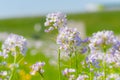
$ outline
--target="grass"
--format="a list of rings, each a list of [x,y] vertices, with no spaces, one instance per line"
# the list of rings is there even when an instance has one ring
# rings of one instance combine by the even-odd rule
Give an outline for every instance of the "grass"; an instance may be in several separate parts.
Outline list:
[[[84,22],[86,27],[86,31],[88,36],[97,31],[102,30],[111,30],[115,32],[117,34],[119,34],[120,32],[120,22],[119,24],[120,18],[120,11],[115,11],[113,12],[110,11],[106,12],[102,12],[90,13],[80,14],[76,14],[72,15],[72,14],[68,16],[68,18],[73,20],[80,21]]]
[[[99,12],[93,13],[77,14],[69,14],[68,16],[68,20],[70,20],[81,21],[85,23],[85,24],[87,35],[91,35],[92,33],[97,31],[100,30],[106,29],[107,30],[112,30],[117,34],[119,34],[120,32],[120,23],[119,25],[120,17],[120,11],[116,11],[112,12],[108,11],[110,12]],[[5,31],[19,34],[30,37],[35,37],[33,36],[37,33],[34,30],[34,26],[36,23],[40,23],[42,27],[40,28],[42,28],[40,32],[39,31],[39,36],[41,39],[46,37],[44,36],[48,34],[44,33],[44,30],[45,26],[44,28],[45,17],[27,17],[25,18],[18,18],[8,19],[4,19],[0,20],[0,31],[4,32]]]

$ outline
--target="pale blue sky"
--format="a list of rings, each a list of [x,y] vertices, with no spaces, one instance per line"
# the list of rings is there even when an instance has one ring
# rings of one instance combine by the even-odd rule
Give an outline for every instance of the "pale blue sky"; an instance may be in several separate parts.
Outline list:
[[[63,12],[79,12],[83,11],[86,4],[91,3],[101,4],[112,3],[117,3],[119,2],[120,4],[120,0],[0,0],[0,18],[16,17],[25,16],[34,16],[39,15],[46,14],[50,12],[62,11]]]

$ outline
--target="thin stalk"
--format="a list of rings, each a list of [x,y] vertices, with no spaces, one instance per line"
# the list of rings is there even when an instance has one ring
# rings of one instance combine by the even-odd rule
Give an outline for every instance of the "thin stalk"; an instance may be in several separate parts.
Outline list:
[[[106,80],[106,63],[104,61],[104,80]]]
[[[70,68],[72,68],[72,56],[70,54]]]
[[[16,57],[17,57],[15,52],[14,59],[14,64],[11,75],[10,76],[9,80],[13,80],[12,79],[14,72],[16,61]]]
[[[104,74],[104,80],[106,80],[106,64],[105,60],[106,54],[106,47],[105,45],[103,51],[104,49],[104,57],[103,62]]]
[[[78,66],[77,55],[76,50],[75,52],[75,57],[76,69],[76,76],[78,76]]]
[[[90,74],[90,79],[88,80],[92,80],[92,76],[91,69],[91,62],[90,64],[90,72],[89,76]]]
[[[42,78],[41,80],[45,80],[43,75],[39,70],[39,73]]]
[[[24,58],[23,56],[18,62],[18,65]]]
[[[58,49],[58,63],[59,75],[59,80],[61,80],[61,73],[60,62],[60,49]]]

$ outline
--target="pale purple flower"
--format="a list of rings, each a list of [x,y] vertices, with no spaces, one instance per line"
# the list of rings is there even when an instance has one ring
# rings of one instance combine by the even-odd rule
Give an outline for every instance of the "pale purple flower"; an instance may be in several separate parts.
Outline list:
[[[69,80],[74,80],[75,79],[75,75],[72,73],[75,73],[76,70],[72,68],[65,68],[62,72],[63,76],[67,77],[68,79]]]
[[[62,73],[65,77],[66,76],[70,74],[71,73],[75,72],[75,69],[69,68],[65,68]]]
[[[103,78],[104,74],[104,72],[100,72],[98,71],[93,74],[95,75],[93,80],[101,80]]]
[[[3,45],[2,46],[3,54],[5,57],[7,53],[12,52],[13,55],[16,54],[16,48],[19,48],[21,54],[22,53],[24,55],[26,51],[27,47],[26,49],[27,42],[26,39],[22,36],[21,36],[14,34],[10,34],[6,40],[5,41]]]
[[[70,75],[69,80],[75,80],[75,75]]]
[[[4,57],[5,58],[9,57],[8,56],[8,54],[5,54],[8,52],[5,50],[2,51],[4,52],[0,52],[0,56]]]
[[[106,30],[99,32],[93,34],[93,35],[90,39],[89,47],[90,49],[90,53],[88,57],[88,61],[92,63],[96,61],[99,62],[100,61],[108,63],[106,64],[115,63],[119,61],[117,57],[118,55],[116,54],[119,54],[120,56],[119,48],[120,44],[118,44],[119,42],[117,41],[119,41],[112,31],[104,31]],[[107,51],[104,51],[104,47],[106,50]]]
[[[114,55],[114,54],[119,52],[120,55],[120,41],[117,42],[117,43],[113,45],[112,50],[113,51],[111,51],[113,55]]]
[[[87,76],[89,75],[79,75],[77,79],[75,80],[84,80],[90,77]]]
[[[79,36],[79,32],[77,32],[77,30],[73,28],[64,27],[66,28],[62,28],[59,32],[59,35],[57,37],[57,44],[61,45],[60,46],[60,49],[64,49],[67,53],[74,51],[75,47],[80,46],[80,45],[82,41],[80,37]]]
[[[31,66],[32,72],[31,70],[31,75],[35,75],[37,71],[38,72],[41,74],[44,72],[43,67],[45,64],[45,62],[38,62],[34,64]]]
[[[7,76],[8,72],[6,71],[1,71],[0,74],[0,76]]]
[[[115,37],[113,32],[111,31],[104,31],[106,30],[102,31],[92,34],[94,35],[90,38],[90,42],[89,46],[91,50],[92,52],[92,50],[101,49],[101,47],[109,45],[113,45],[117,43],[118,41],[119,40]]]
[[[111,74],[107,76],[106,80],[120,80],[120,75],[116,73],[115,74],[111,73]]]
[[[110,51],[109,53],[109,49],[106,53],[99,52],[97,51],[96,53],[92,53],[87,56],[87,58],[86,62],[89,63],[89,62],[93,64],[95,67],[99,67],[98,64],[100,61],[105,62],[108,64],[115,63],[120,61],[119,56],[120,58],[120,54],[115,54],[113,55]]]
[[[67,23],[66,15],[60,12],[56,12],[54,13],[48,14],[46,18],[46,21],[44,25],[48,27],[49,25],[49,28],[45,30],[45,32],[49,32],[55,29],[59,29],[60,25],[61,26],[65,27]]]
[[[87,47],[83,47],[81,53],[84,53],[88,50]]]

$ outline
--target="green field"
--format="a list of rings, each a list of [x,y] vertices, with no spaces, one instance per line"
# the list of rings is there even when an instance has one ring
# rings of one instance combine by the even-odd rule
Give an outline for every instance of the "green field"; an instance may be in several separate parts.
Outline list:
[[[119,23],[120,19],[120,11],[116,11],[112,12],[99,12],[93,13],[77,14],[73,14],[67,15],[68,20],[70,20],[81,21],[85,23],[85,24],[87,35],[91,35],[92,33],[97,31],[100,30],[112,30],[117,34],[119,34],[120,32],[120,23],[119,25],[120,21]],[[40,23],[42,27],[41,31],[39,32],[40,37],[43,37],[43,34],[46,35],[44,32],[44,27],[45,17],[41,17],[40,16],[36,17],[32,17],[20,18],[2,19],[0,21],[0,31],[2,32],[6,31],[12,33],[10,32],[20,34],[26,36],[32,37],[35,33],[33,29],[34,29],[34,25],[37,23]]]

